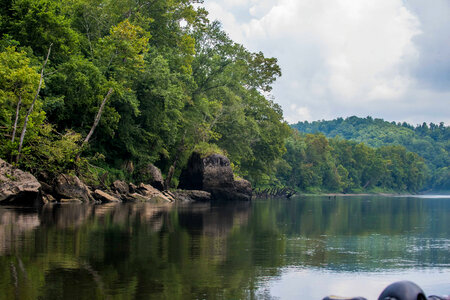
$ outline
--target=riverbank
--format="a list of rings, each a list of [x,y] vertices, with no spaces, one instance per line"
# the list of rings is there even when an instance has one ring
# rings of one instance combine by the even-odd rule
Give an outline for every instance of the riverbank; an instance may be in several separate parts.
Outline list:
[[[53,174],[36,178],[31,174],[18,169],[0,158],[0,204],[12,204],[16,203],[33,205],[54,202],[95,202],[99,203],[116,202],[150,202],[155,203],[188,202],[222,200],[250,201],[252,196],[252,188],[250,182],[241,178],[236,180],[228,158],[219,154],[212,154],[205,156],[194,152],[181,174],[178,189],[174,189],[164,180],[160,170],[150,163],[147,168],[148,172],[148,178],[146,182],[135,183],[116,180],[110,184],[101,183],[93,185],[88,184],[75,174]]]

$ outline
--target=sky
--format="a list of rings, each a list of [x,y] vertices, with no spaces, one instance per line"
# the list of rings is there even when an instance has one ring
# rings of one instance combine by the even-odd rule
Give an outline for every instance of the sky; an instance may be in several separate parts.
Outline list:
[[[274,100],[282,106],[285,119],[290,123],[352,116],[382,118],[389,121],[405,121],[413,125],[429,122],[450,124],[450,0],[204,0],[203,4],[209,12],[210,20],[219,20],[231,38],[252,51],[261,51],[268,57],[276,57],[283,73],[274,85],[272,93]]]

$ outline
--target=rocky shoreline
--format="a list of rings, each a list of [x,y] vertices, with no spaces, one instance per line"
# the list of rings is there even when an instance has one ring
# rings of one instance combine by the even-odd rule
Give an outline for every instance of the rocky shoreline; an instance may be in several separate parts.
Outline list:
[[[15,168],[4,160],[0,159],[0,204],[19,204],[32,205],[49,203],[86,202],[98,203],[119,202],[138,202],[161,203],[189,202],[226,201],[250,201],[252,196],[252,188],[250,182],[243,179],[235,180],[228,158],[222,155],[214,154],[203,157],[198,153],[193,153],[180,178],[178,189],[165,190],[161,171],[153,165],[149,165],[151,180],[137,184],[116,180],[108,187],[89,186],[82,182],[76,175],[66,174],[59,174],[50,181],[39,181],[31,174]]]

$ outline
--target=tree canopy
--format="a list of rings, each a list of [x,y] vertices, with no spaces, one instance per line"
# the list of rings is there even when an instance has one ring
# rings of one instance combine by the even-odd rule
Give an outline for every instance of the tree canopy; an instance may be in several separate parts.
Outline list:
[[[0,32],[2,36],[0,43],[1,83],[0,96],[1,144],[0,149],[2,157],[13,157],[17,147],[12,131],[22,125],[25,113],[36,90],[39,68],[51,44],[52,52],[44,76],[44,85],[38,99],[24,143],[26,150],[19,165],[36,173],[47,170],[80,169],[75,158],[79,156],[90,164],[130,180],[139,174],[138,169],[153,162],[166,173],[172,168],[177,175],[192,151],[199,148],[221,149],[230,159],[236,172],[257,184],[266,184],[275,174],[275,161],[285,153],[285,139],[289,134],[289,129],[283,118],[281,108],[268,97],[272,83],[282,74],[275,58],[266,58],[262,52],[252,52],[231,40],[218,23],[209,21],[205,9],[200,6],[198,0],[153,1],[129,0],[114,1],[106,0],[84,1],[17,0],[0,2]],[[58,156],[58,149],[48,149],[42,145],[55,145],[59,142],[73,157]],[[42,158],[57,155],[59,167],[48,165]],[[45,148],[48,153],[38,159],[35,154]],[[92,131],[89,143],[80,143]],[[97,128],[92,130],[93,122]]]

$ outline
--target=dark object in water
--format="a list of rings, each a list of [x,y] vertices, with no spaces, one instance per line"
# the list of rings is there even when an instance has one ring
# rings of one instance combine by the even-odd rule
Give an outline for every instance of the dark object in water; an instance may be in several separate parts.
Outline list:
[[[377,300],[427,300],[425,294],[421,288],[413,282],[407,281],[399,281],[401,282],[396,282],[386,287]]]
[[[413,282],[407,281],[400,281],[392,284],[385,288],[377,300],[450,300],[450,296],[437,296],[433,295],[426,298],[425,294],[421,288]],[[322,299],[325,300],[368,300],[363,297],[345,298],[332,296],[329,296]]]

